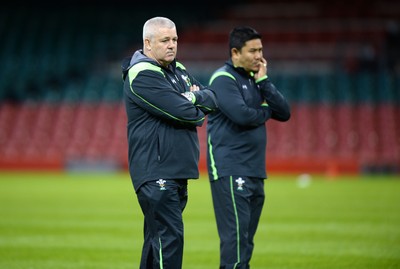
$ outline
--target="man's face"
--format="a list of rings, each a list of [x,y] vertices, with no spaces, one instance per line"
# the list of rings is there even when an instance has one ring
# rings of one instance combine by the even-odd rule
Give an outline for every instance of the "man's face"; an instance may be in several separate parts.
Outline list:
[[[245,46],[242,47],[241,51],[236,50],[233,54],[233,58],[235,66],[244,68],[247,72],[258,72],[260,64],[262,64],[261,59],[263,58],[262,43],[260,39],[253,39],[253,40],[246,41]]]
[[[161,65],[166,66],[174,60],[176,56],[177,52],[177,42],[178,38],[176,28],[159,28],[157,34],[149,41],[151,49],[150,53],[153,58],[158,61]]]

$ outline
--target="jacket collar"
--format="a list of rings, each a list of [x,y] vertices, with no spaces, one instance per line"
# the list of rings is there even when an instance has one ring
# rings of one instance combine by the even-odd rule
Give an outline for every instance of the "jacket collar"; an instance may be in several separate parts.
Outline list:
[[[243,76],[251,78],[255,77],[253,76],[255,75],[251,72],[249,75],[248,71],[247,73],[243,67],[238,67],[234,66],[232,60],[230,59],[226,61],[226,65],[230,66],[233,69],[238,73]]]

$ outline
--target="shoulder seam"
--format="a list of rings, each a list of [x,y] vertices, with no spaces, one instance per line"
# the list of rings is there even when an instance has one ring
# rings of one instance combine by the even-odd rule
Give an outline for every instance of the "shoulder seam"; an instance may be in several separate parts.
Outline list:
[[[214,73],[210,79],[209,84],[210,86],[213,81],[213,80],[217,78],[217,77],[224,76],[228,77],[234,80],[235,82],[236,80],[236,78],[230,73],[226,71],[219,71],[215,73]]]

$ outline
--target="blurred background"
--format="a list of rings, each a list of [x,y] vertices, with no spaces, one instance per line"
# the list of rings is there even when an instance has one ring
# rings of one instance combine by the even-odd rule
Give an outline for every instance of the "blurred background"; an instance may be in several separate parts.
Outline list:
[[[333,176],[343,173],[400,173],[400,2],[393,0],[372,1],[272,0],[223,1],[173,2],[95,1],[66,0],[51,4],[17,0],[0,7],[0,170],[101,170],[114,171],[127,170],[126,118],[122,100],[121,60],[142,46],[142,28],[145,21],[154,16],[167,16],[177,24],[179,40],[178,59],[206,86],[212,71],[222,65],[228,58],[228,33],[234,27],[240,25],[252,26],[262,34],[265,55],[268,61],[270,79],[288,99],[292,107],[292,119],[287,123],[268,122],[268,139],[267,164],[269,172],[324,173]],[[205,125],[199,129],[201,148],[200,169],[205,172],[206,136]]]

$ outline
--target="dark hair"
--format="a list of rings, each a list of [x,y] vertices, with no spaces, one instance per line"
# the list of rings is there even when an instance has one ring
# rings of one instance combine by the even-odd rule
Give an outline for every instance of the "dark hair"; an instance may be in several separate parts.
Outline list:
[[[233,47],[239,50],[244,46],[247,41],[255,39],[261,39],[261,35],[254,29],[250,27],[246,26],[239,26],[241,27],[236,27],[230,32],[229,39],[229,50],[231,55],[231,51]]]

